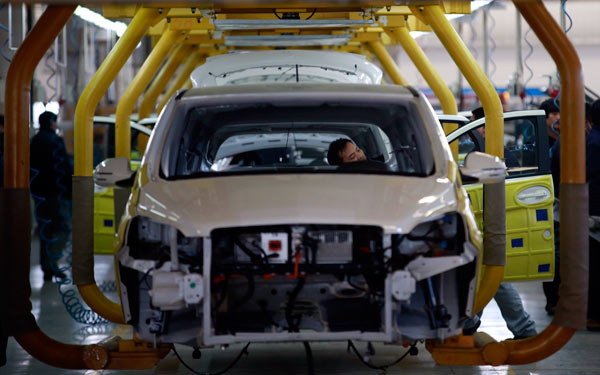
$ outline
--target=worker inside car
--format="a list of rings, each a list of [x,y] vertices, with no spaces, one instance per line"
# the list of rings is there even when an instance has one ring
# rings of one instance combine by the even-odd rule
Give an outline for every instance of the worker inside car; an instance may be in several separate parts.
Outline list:
[[[355,144],[350,140],[346,138],[339,138],[330,144],[327,155],[327,159],[330,165],[340,165],[346,163],[364,161],[368,160],[363,150],[361,149]]]

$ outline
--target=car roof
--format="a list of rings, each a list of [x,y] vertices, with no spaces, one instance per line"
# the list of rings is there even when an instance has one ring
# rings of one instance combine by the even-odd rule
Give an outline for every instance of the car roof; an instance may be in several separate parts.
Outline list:
[[[418,91],[409,86],[330,83],[325,84],[321,83],[278,83],[266,85],[259,84],[216,86],[211,87],[193,88],[176,95],[176,99],[192,100],[195,98],[205,98],[225,96],[232,100],[254,98],[253,102],[257,102],[259,96],[261,100],[276,99],[285,96],[302,97],[308,101],[312,99],[336,98],[373,97],[383,96],[389,99],[393,97],[404,100],[419,97],[420,95]]]
[[[255,81],[272,84],[285,75],[293,78],[297,74],[300,81],[313,80],[318,80],[345,83],[354,83],[377,84],[381,83],[382,75],[381,69],[367,60],[365,56],[351,53],[328,51],[300,50],[274,50],[270,51],[242,51],[209,57],[204,64],[193,71],[190,77],[195,87],[204,87],[234,84],[246,84]]]

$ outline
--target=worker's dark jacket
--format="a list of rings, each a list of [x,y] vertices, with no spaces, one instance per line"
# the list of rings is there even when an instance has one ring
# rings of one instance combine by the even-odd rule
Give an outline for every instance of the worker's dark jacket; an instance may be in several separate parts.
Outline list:
[[[600,125],[594,125],[591,131],[586,137],[586,179],[589,185],[589,215],[600,216]],[[551,163],[555,192],[555,196],[559,197],[560,167],[560,138],[553,147],[552,152],[552,159]]]
[[[52,198],[71,199],[71,186],[72,170],[66,150],[63,139],[57,135],[53,130],[47,129],[42,129],[32,138],[30,147],[31,185],[31,190],[32,194],[43,197]]]

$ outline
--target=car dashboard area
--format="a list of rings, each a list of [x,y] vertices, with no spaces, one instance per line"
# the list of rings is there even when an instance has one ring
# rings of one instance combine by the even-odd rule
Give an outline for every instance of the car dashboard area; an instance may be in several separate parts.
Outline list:
[[[374,105],[364,106],[339,103],[328,103],[311,106],[280,106],[264,104],[236,105],[213,107],[193,107],[184,115],[180,115],[181,121],[171,124],[161,158],[161,175],[169,180],[205,177],[223,174],[264,172],[269,173],[287,172],[291,167],[301,172],[322,171],[336,171],[327,158],[329,146],[338,139],[347,139],[363,150],[368,160],[382,162],[386,168],[366,164],[362,170],[356,167],[343,171],[390,173],[425,176],[435,171],[431,143],[411,102],[405,105]]]
[[[335,341],[348,339],[403,344],[420,339],[449,337],[459,333],[463,322],[471,313],[477,258],[477,252],[465,238],[461,220],[456,213],[418,227],[406,235],[384,234],[382,229],[374,226],[322,225],[282,225],[215,229],[208,238],[187,238],[172,227],[139,216],[130,223],[127,244],[118,255],[122,297],[126,318],[141,338],[150,341],[180,343],[195,346],[210,346],[240,342]]]

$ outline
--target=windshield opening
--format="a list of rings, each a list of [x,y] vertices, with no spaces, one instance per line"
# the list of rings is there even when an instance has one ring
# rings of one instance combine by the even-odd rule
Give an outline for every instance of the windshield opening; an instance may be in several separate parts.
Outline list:
[[[427,176],[435,171],[431,145],[414,104],[409,102],[404,104],[370,105],[327,103],[309,106],[285,106],[269,104],[236,105],[212,107],[192,107],[171,127],[163,154],[162,172],[165,177],[172,179],[246,173],[370,173]],[[333,143],[341,139],[346,140],[338,152],[329,155],[350,153],[350,160],[328,160],[328,152]],[[354,153],[365,156],[352,158]]]

